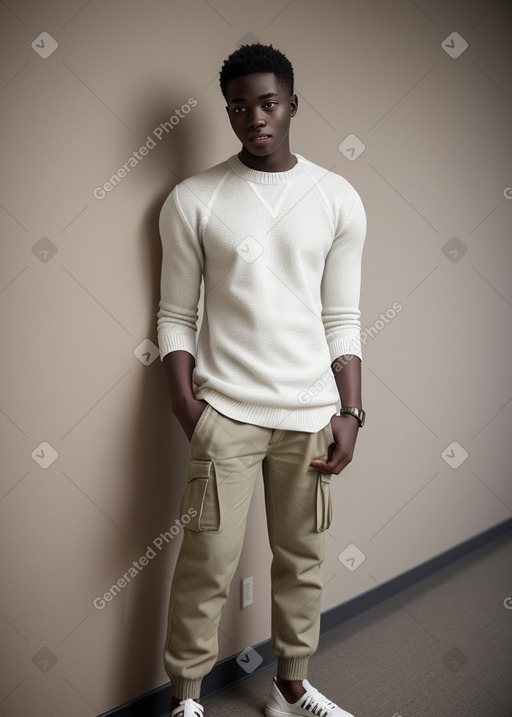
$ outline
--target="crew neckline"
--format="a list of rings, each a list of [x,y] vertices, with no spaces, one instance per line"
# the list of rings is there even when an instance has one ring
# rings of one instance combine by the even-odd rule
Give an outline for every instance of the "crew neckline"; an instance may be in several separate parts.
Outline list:
[[[296,153],[294,155],[298,161],[291,169],[280,172],[270,172],[255,170],[248,167],[239,160],[237,153],[228,159],[228,165],[233,172],[247,181],[265,184],[283,184],[298,176],[302,172],[304,159],[301,155]]]

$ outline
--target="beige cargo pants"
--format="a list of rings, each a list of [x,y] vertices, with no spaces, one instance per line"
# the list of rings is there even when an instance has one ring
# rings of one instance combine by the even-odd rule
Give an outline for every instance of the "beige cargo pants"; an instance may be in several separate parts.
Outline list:
[[[190,516],[183,532],[183,540],[172,582],[164,663],[172,685],[173,695],[181,699],[199,697],[202,678],[212,669],[218,654],[218,624],[242,550],[248,510],[256,480],[262,467],[269,540],[273,556],[271,571],[272,622],[271,627],[273,652],[278,658],[278,677],[295,681],[307,677],[308,660],[318,646],[322,584],[321,567],[324,557],[324,533],[331,521],[330,477],[309,466],[312,458],[325,457],[333,436],[330,423],[317,433],[272,429],[239,422],[223,415],[208,405],[201,415],[191,438],[191,455],[188,479],[181,503],[180,516]]]

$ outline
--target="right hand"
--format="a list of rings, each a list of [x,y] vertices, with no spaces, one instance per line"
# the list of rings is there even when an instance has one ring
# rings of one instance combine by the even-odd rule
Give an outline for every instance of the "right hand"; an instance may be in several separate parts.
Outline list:
[[[200,417],[208,404],[205,400],[195,398],[188,400],[179,410],[174,412],[190,443],[194,431]]]

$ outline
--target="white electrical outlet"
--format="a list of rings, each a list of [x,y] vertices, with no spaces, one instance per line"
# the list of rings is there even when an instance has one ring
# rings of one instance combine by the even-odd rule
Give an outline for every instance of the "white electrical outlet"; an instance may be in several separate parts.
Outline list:
[[[246,608],[253,604],[253,588],[254,580],[252,576],[242,580],[242,597],[242,609]]]

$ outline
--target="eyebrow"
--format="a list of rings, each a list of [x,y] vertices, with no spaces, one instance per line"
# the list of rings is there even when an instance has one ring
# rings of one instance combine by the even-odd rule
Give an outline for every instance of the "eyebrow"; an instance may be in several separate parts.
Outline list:
[[[259,100],[267,99],[271,97],[278,96],[278,92],[269,92],[258,97]],[[230,104],[242,102],[243,102],[247,101],[243,98],[234,98],[228,103]]]

